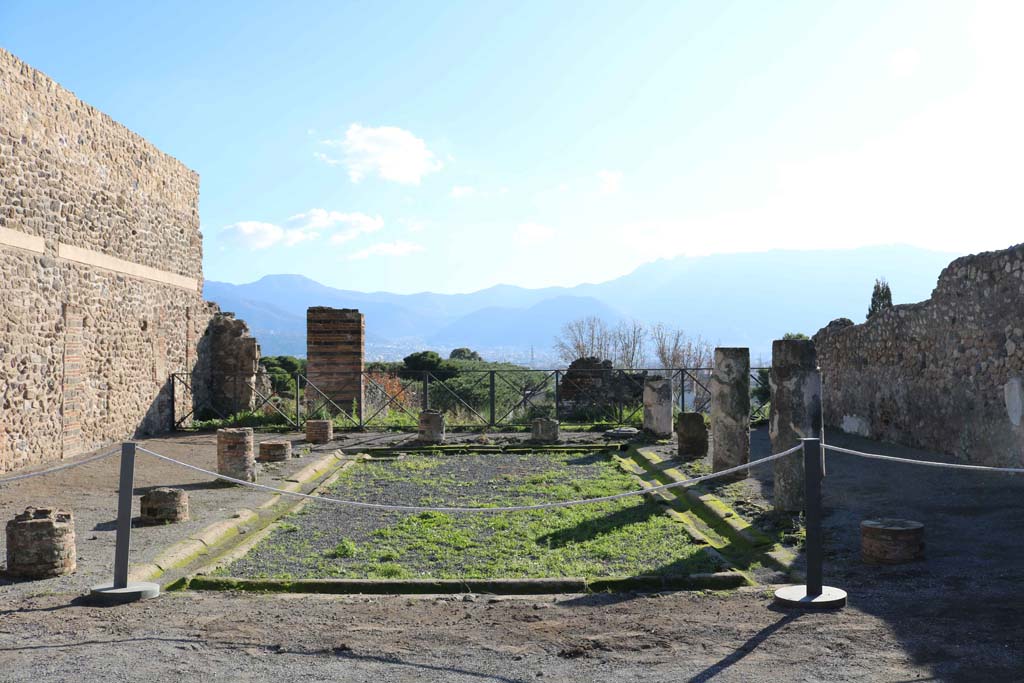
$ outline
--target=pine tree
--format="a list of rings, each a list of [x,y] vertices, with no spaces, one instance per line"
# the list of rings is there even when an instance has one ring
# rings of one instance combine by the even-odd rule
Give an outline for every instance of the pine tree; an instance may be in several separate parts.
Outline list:
[[[870,319],[877,314],[888,308],[892,308],[892,295],[890,287],[884,278],[878,278],[875,282],[871,298],[870,306],[866,318]]]

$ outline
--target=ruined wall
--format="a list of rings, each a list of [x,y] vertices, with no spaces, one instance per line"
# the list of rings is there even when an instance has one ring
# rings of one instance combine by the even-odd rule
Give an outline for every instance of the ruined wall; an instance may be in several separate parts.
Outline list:
[[[958,258],[943,270],[930,300],[916,304],[896,306],[857,326],[845,318],[834,321],[814,335],[823,382],[824,423],[856,434],[932,449],[975,464],[1024,465],[1024,426],[1022,422],[1022,377],[1024,373],[1024,244],[1009,249]]]
[[[352,411],[354,403],[357,411],[363,404],[363,377],[365,350],[365,318],[357,309],[337,309],[326,307],[310,307],[307,311],[307,378],[310,385],[306,391],[308,405],[322,405],[327,398],[346,413]],[[327,406],[330,412],[337,412],[333,407]]]
[[[196,363],[197,347],[217,309],[202,301],[202,245],[198,213],[198,175],[5,51],[0,48],[0,471],[68,456],[138,434],[169,429],[173,396],[168,379],[171,372],[191,369]]]

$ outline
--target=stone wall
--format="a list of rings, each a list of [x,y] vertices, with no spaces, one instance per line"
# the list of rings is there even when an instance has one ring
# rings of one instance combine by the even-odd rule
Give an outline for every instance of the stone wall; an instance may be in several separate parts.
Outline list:
[[[1024,427],[1022,423],[1022,377],[1024,373],[1024,244],[1009,249],[959,258],[944,269],[929,301],[896,306],[857,326],[846,318],[834,321],[814,335],[823,382],[823,408],[825,424],[865,436],[940,451],[972,464],[1024,465]]]
[[[307,403],[311,406],[323,405],[328,399],[346,413],[362,406],[363,398],[363,377],[365,350],[365,318],[359,311],[354,309],[337,309],[326,307],[310,307],[307,311],[307,378],[311,386],[306,389]],[[333,414],[338,411],[328,404],[325,408]]]
[[[173,400],[187,400],[172,390],[168,375],[179,370],[190,373],[197,363],[199,345],[218,307],[202,301],[202,245],[198,213],[198,175],[0,48],[0,471],[66,457],[136,435],[170,429]]]

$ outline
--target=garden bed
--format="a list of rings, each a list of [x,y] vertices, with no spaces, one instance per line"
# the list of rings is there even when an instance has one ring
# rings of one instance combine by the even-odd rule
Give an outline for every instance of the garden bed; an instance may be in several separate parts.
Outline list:
[[[663,508],[640,495],[603,503],[544,510],[507,513],[399,513],[313,502],[282,521],[244,557],[217,571],[217,575],[246,579],[301,581],[314,579],[481,580],[502,579],[581,578],[587,581],[613,577],[684,577],[721,570],[718,558],[693,541],[680,524],[663,514]],[[580,452],[540,451],[530,452],[436,454],[410,453],[400,458],[362,460],[348,469],[321,495],[350,500],[443,507],[448,506],[498,507],[597,497],[639,489],[638,481],[618,467],[612,451]]]

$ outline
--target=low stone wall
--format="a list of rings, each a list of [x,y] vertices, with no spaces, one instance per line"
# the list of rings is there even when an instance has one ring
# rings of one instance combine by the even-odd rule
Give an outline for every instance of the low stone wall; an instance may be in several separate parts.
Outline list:
[[[892,307],[859,326],[846,319],[835,320],[814,336],[823,383],[823,408],[825,424],[851,433],[946,453],[964,462],[1020,467],[1024,459],[1024,244],[1007,249],[959,258],[944,269],[929,301]]]

